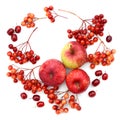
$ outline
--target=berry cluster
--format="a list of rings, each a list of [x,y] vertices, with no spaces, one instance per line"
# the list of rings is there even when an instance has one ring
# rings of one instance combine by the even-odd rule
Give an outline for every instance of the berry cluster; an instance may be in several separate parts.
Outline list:
[[[21,26],[17,25],[13,30],[13,28],[9,28],[7,31],[7,33],[10,37],[11,35],[11,39],[14,43],[15,42],[19,39],[18,38],[16,33],[20,33],[21,31]]]
[[[48,100],[49,98],[49,103],[54,104],[52,107],[53,110],[55,110],[56,114],[65,113],[67,113],[69,110],[68,105],[72,108],[77,110],[81,110],[81,107],[78,102],[78,99],[73,95],[72,94],[70,95],[68,90],[64,92],[59,91],[55,91],[50,89],[48,93],[47,94]],[[63,94],[62,96],[60,95]]]
[[[33,13],[28,13],[26,17],[24,17],[23,21],[21,23],[22,26],[26,26],[27,28],[31,28],[35,27],[35,22],[37,19]]]
[[[111,64],[114,60],[114,55],[116,51],[114,50],[116,49],[109,50],[111,49],[107,49],[105,50],[101,52],[102,51],[97,51],[93,54],[88,54],[88,61],[91,63],[90,66],[91,69],[94,69],[96,65],[99,65],[100,63],[104,66],[107,66]]]
[[[92,45],[96,42],[97,42],[99,38],[98,39],[98,35],[101,36],[103,36],[104,26],[107,22],[107,21],[108,20],[104,19],[104,15],[102,14],[98,15],[95,15],[93,19],[91,20],[84,20],[80,18],[82,20],[82,24],[80,28],[76,30],[67,29],[69,30],[67,30],[68,36],[68,38],[72,38],[74,37],[77,42],[78,42],[86,48],[87,48],[88,45]]]
[[[26,42],[23,43],[18,45],[19,46],[14,46],[13,44],[9,44],[8,47],[11,51],[8,51],[7,54],[9,56],[10,60],[14,61],[16,63],[23,64],[29,61],[33,64],[35,64],[40,58],[40,56],[35,54],[30,45],[29,41],[32,34],[37,28],[35,28],[33,32],[31,34],[29,38]]]
[[[47,18],[52,22],[55,22],[55,17],[53,15],[53,11],[55,15],[56,13],[52,10],[54,10],[54,7],[52,6],[48,6],[50,7],[44,7],[44,10],[46,13]]]
[[[96,70],[95,72],[95,76],[97,77],[101,77],[102,80],[107,80],[108,79],[108,75],[105,71],[103,74],[102,70]],[[95,78],[96,79],[92,80],[91,84],[93,87],[97,87],[100,83],[100,78]],[[88,92],[89,97],[94,97],[96,94],[97,93],[93,90],[92,90]]]
[[[40,56],[35,54],[33,50],[31,49],[28,51],[22,51],[18,49],[18,48],[13,46],[13,44],[9,44],[9,46],[8,46],[10,50],[11,50],[13,51],[8,51],[7,54],[10,59],[11,60],[15,62],[16,63],[23,64],[28,62],[29,61],[33,64],[35,64],[40,58]]]

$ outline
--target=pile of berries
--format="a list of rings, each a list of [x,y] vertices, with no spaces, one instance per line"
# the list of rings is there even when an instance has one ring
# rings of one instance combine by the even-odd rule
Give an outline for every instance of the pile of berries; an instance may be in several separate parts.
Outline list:
[[[15,42],[18,40],[17,33],[20,33],[21,31],[21,26],[17,25],[13,30],[13,28],[9,28],[7,31],[7,33],[11,38],[12,41]]]
[[[47,94],[48,99],[49,103],[53,104],[52,109],[55,110],[56,114],[65,113],[67,113],[69,110],[68,104],[71,108],[78,110],[78,111],[81,110],[81,107],[78,100],[75,96],[76,95],[70,94],[69,95],[69,90],[65,91],[66,92],[55,91],[52,89],[51,88]]]
[[[93,68],[91,69],[95,68],[96,65],[102,64],[103,66],[107,66],[111,64],[114,60],[114,55],[116,51],[115,49],[109,50],[111,49],[107,49],[105,50],[101,52],[102,51],[97,51],[93,54],[88,54],[88,60],[91,64],[90,63],[90,68]]]
[[[99,38],[97,37],[99,36],[103,36],[104,27],[107,22],[107,21],[108,20],[104,19],[104,15],[102,14],[98,15],[95,15],[93,19],[91,20],[82,20],[81,18],[82,22],[81,27],[79,29],[75,30],[68,29],[67,31],[68,35],[68,39],[69,37],[70,39],[74,37],[77,42],[78,42],[86,48],[87,48],[88,45],[92,45],[96,42],[97,42]]]
[[[53,15],[53,11],[55,15],[56,13],[52,10],[54,10],[54,7],[52,6],[48,6],[50,7],[44,7],[44,10],[46,13],[47,18],[52,22],[55,22],[55,17]]]
[[[28,13],[26,17],[24,17],[23,21],[21,23],[22,26],[26,26],[27,28],[31,28],[35,27],[35,22],[37,19],[33,13]]]

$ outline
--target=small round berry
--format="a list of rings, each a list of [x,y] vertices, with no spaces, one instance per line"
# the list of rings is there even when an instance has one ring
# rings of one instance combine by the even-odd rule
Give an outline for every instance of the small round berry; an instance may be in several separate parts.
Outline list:
[[[16,34],[12,34],[11,36],[11,40],[14,42],[18,40],[16,39],[18,39]]]
[[[108,78],[108,74],[106,73],[105,72],[102,76],[102,80],[107,80]]]
[[[99,79],[95,79],[92,81],[92,85],[95,87],[99,85],[100,84],[100,80]]]
[[[38,103],[37,101],[37,107],[43,107],[45,105],[43,101],[39,101]]]
[[[95,72],[96,77],[97,76],[101,76],[102,74],[102,70],[98,70],[96,71]]]
[[[112,40],[112,36],[110,35],[109,34],[106,38],[107,43],[108,42],[111,42]]]
[[[32,99],[35,101],[39,101],[40,100],[40,96],[38,95],[33,95]]]
[[[90,96],[88,97],[92,97],[96,96],[96,92],[94,90],[90,90],[92,91],[89,91],[88,95]]]
[[[14,33],[14,29],[13,28],[9,28],[7,31],[7,32],[8,35],[12,35]]]
[[[20,95],[22,99],[26,99],[27,98],[27,94],[24,92],[23,91]]]
[[[22,32],[21,31],[21,26],[16,26],[15,28],[15,32],[18,33]]]

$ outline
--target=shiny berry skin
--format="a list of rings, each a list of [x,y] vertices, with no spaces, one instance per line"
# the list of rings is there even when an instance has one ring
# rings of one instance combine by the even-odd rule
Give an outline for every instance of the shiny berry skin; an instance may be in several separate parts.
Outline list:
[[[102,76],[102,80],[107,80],[108,78],[108,74],[106,73],[105,72]]]
[[[15,32],[18,33],[22,32],[21,31],[21,26],[16,26],[15,28]]]
[[[98,70],[96,71],[95,72],[96,77],[97,76],[101,76],[102,74],[102,70]]]
[[[39,101],[40,100],[40,96],[38,95],[33,95],[32,99],[35,101]]]
[[[96,96],[96,92],[94,90],[90,90],[92,91],[89,91],[88,95],[90,96],[88,97],[92,97]]]
[[[16,42],[18,39],[16,34],[12,34],[11,36],[11,40],[14,42]]]
[[[23,91],[20,95],[22,99],[26,99],[27,98],[27,94],[24,92]]]
[[[37,101],[37,107],[43,107],[44,106],[44,102],[43,101],[39,101],[38,103]]]
[[[99,85],[100,84],[100,80],[99,79],[95,79],[92,81],[92,85],[95,87]]]
[[[110,35],[109,34],[106,38],[107,43],[108,42],[111,42],[112,40],[112,36]]]
[[[9,28],[7,31],[8,36],[9,35],[13,35],[14,31],[14,29],[13,28]]]

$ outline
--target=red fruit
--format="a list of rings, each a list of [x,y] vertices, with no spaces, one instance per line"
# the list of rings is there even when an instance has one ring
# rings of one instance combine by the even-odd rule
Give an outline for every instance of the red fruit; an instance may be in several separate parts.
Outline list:
[[[39,101],[40,100],[40,96],[38,95],[33,95],[32,99],[35,101]]]
[[[88,95],[90,96],[88,97],[92,97],[96,96],[96,92],[94,90],[90,90],[92,91],[89,91]]]
[[[9,28],[7,31],[7,32],[8,35],[12,35],[14,33],[14,29],[13,28]]]
[[[108,74],[106,73],[105,72],[102,76],[102,80],[107,80],[108,78]]]
[[[102,74],[102,70],[98,70],[96,71],[95,72],[96,77],[97,76],[101,76]]]
[[[90,83],[90,78],[86,72],[84,70],[80,69],[75,69],[73,70],[69,73],[68,74],[66,78],[66,83],[69,90],[74,93],[81,93],[85,91],[88,87]]]
[[[27,98],[27,94],[24,92],[20,94],[20,95],[22,99],[26,99]]]
[[[100,80],[99,79],[95,79],[92,81],[92,85],[95,87],[99,85],[100,84]]]
[[[14,42],[18,40],[16,39],[18,39],[16,34],[12,34],[11,36],[11,40]]]
[[[39,76],[41,80],[42,80],[45,85],[52,86],[57,86],[64,82],[66,75],[66,70],[64,66],[59,60],[55,59],[50,59],[46,61],[41,65],[41,66],[39,70]]]
[[[39,101],[38,103],[37,101],[37,107],[43,107],[44,106],[44,102],[43,101]]]
[[[15,32],[18,33],[22,32],[21,31],[21,26],[16,26],[15,28]]]

